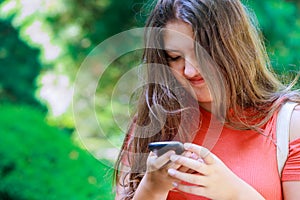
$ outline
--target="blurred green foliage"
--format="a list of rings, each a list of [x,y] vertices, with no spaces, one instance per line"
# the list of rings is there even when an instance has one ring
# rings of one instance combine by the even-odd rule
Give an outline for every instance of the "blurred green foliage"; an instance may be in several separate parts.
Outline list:
[[[108,199],[113,199],[113,194],[111,190],[112,170],[105,165],[106,160],[101,163],[85,151],[70,142],[69,135],[55,127],[48,126],[44,120],[44,114],[37,110],[27,106],[19,106],[8,104],[0,104],[0,169],[0,199],[28,199],[32,200],[39,199],[65,199],[84,200],[99,199],[103,200]]]
[[[122,31],[138,26],[142,26],[145,20],[145,16],[141,10],[144,5],[145,0],[128,0],[125,2],[117,0],[99,0],[93,1],[73,0],[63,1],[65,0],[45,1],[36,1],[30,5],[17,0],[6,0],[0,7],[2,7],[1,17],[13,25],[20,33],[20,37],[29,45],[40,49],[39,59],[43,69],[38,80],[39,89],[43,88],[44,84],[39,81],[48,72],[61,75],[62,74],[66,76],[73,82],[76,78],[77,72],[83,61],[96,46],[109,37]],[[114,85],[110,84],[112,80],[116,80],[121,76],[116,76],[115,70],[119,74],[130,69],[132,60],[130,59],[126,64],[116,61],[113,66],[116,70],[109,67],[107,75],[101,80],[105,87],[104,91],[111,91]],[[44,103],[48,105],[49,111],[49,118],[52,124],[69,127],[76,124],[70,124],[70,117],[73,113],[71,107],[61,116],[52,117],[51,106],[47,99]],[[46,33],[50,44],[58,48],[55,50],[49,50],[49,45],[44,45],[40,38]],[[54,51],[59,52],[57,56],[49,59],[49,55]],[[103,106],[110,104],[110,99],[101,105],[101,109],[107,109]],[[97,135],[98,128],[92,134]],[[113,134],[115,129],[108,131]],[[34,29],[32,32],[28,31]],[[111,70],[115,72],[108,72]],[[98,93],[97,95],[103,95]]]
[[[0,20],[0,86],[0,101],[9,101],[17,103],[21,103],[21,102],[35,105],[39,104],[35,97],[35,91],[37,88],[36,79],[39,74],[41,69],[41,65],[38,60],[39,50],[31,47],[26,43],[20,39],[18,31],[13,27],[9,21],[4,20]]]
[[[300,70],[300,59],[299,55],[300,49],[300,1],[270,0],[261,1],[257,0],[244,0],[245,3],[253,10],[257,17],[259,22],[259,25],[263,33],[269,56],[270,56],[273,68],[278,74],[282,74],[284,75],[289,74],[295,76]]]

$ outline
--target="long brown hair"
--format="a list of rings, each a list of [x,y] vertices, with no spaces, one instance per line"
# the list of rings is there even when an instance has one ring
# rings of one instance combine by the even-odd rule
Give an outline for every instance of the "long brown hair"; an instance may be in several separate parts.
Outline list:
[[[280,82],[272,70],[266,50],[256,23],[255,17],[239,0],[158,0],[147,21],[146,27],[164,28],[169,21],[180,20],[190,24],[193,29],[195,37],[195,43],[200,44],[201,48],[195,44],[195,53],[199,63],[203,58],[203,52],[209,55],[218,71],[220,76],[210,76],[211,66],[201,64],[200,72],[204,77],[211,92],[213,102],[217,109],[215,113],[220,118],[224,118],[227,125],[237,129],[250,129],[260,131],[260,127],[265,125],[282,103],[288,100],[300,103],[300,97],[298,91],[291,91],[291,85],[285,86]],[[149,84],[145,85],[140,95],[135,121],[131,126],[127,134],[116,164],[116,181],[127,189],[123,199],[131,199],[146,170],[146,161],[149,151],[146,145],[150,142],[177,139],[184,141],[189,133],[195,132],[199,123],[195,122],[188,122],[192,125],[185,132],[180,126],[185,119],[181,113],[187,110],[182,109],[181,101],[172,89],[178,87],[176,80],[168,68],[160,67],[168,64],[164,50],[161,34],[154,29],[145,33],[146,39],[146,45],[143,58],[147,66],[147,80]],[[124,159],[128,160],[130,168],[128,172],[121,172],[127,176],[128,182],[124,182],[125,176],[120,179],[121,164]],[[185,98],[191,99],[190,95],[183,89],[179,89]],[[246,110],[251,110],[251,115],[244,116]],[[197,115],[192,108],[190,116]],[[160,129],[153,134],[153,130],[158,127]],[[220,89],[222,83],[224,90]]]

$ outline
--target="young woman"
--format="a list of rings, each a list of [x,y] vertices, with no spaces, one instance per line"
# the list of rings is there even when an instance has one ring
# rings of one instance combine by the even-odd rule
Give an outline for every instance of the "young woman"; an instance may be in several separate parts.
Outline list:
[[[296,106],[291,116],[289,155],[282,173],[278,174],[276,151],[276,122],[278,111],[285,102],[289,101],[300,103],[300,93],[280,83],[272,71],[264,46],[257,31],[255,22],[239,0],[158,0],[147,21],[146,44],[143,58],[147,67],[147,83],[141,93],[135,119],[132,123],[125,138],[116,166],[117,199],[225,199],[259,199],[284,200],[300,199],[300,115],[300,106]],[[159,157],[148,149],[148,143],[156,141],[169,141],[176,140],[184,142],[185,152],[181,155],[176,155],[174,151],[169,151]]]

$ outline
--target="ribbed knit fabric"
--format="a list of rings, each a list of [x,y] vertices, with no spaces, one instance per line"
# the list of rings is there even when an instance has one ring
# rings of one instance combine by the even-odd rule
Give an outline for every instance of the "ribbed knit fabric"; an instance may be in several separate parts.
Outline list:
[[[300,138],[297,139],[289,143],[289,155],[283,170],[282,177],[282,181],[299,181],[300,179]]]

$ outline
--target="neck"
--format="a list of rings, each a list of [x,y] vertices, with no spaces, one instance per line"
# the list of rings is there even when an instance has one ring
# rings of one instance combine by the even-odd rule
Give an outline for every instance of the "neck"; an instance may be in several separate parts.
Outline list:
[[[212,108],[212,103],[210,102],[199,102],[199,105],[204,109],[207,111],[211,112]]]

